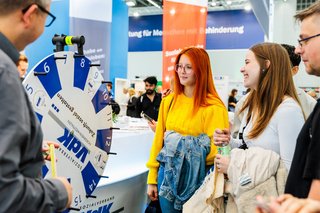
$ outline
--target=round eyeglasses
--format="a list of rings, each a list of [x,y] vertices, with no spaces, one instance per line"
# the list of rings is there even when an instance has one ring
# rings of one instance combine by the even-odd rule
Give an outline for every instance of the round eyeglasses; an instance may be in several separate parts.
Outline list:
[[[189,64],[184,64],[186,65],[180,64],[176,64],[175,67],[175,71],[177,72],[181,72],[183,69],[185,73],[190,74],[192,71],[193,70],[191,65]]]

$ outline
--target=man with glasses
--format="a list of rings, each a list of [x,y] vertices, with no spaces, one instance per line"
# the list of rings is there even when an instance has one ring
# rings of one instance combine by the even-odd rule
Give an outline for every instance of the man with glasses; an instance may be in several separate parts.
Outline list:
[[[27,95],[21,84],[16,66],[19,59],[19,51],[23,50],[26,46],[35,40],[42,34],[47,17],[51,18],[49,25],[53,23],[54,17],[49,11],[51,0],[0,0],[0,105],[1,103],[0,112],[0,212],[52,212],[64,210],[69,207],[72,199],[72,191],[70,183],[65,178],[59,177],[45,180],[41,178],[41,171],[43,163],[42,146],[43,137],[40,125],[36,117]]]
[[[320,119],[320,101],[319,99],[313,111],[310,115],[302,129],[298,137],[294,156],[286,185],[285,192],[300,198],[311,198],[316,200],[320,200],[320,162],[319,158],[320,148],[320,127],[319,123]],[[305,65],[306,72],[311,75],[320,76],[320,1],[319,1],[299,13],[294,17],[301,22],[299,45],[296,48],[295,52],[300,55]]]

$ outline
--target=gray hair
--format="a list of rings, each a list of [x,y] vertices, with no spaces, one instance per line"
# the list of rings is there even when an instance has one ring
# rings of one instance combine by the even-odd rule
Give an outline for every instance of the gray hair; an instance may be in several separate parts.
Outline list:
[[[27,7],[32,4],[38,4],[44,7],[46,7],[49,3],[50,5],[51,0],[0,0],[0,16],[8,15],[9,14],[15,11],[20,9],[21,10]]]

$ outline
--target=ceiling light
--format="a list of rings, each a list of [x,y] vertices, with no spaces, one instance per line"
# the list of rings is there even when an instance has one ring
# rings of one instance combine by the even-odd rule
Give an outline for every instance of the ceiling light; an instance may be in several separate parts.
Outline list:
[[[211,2],[211,6],[214,6],[212,7],[217,6],[217,3],[215,2]]]
[[[140,14],[138,12],[134,12],[133,15],[135,17],[139,17]]]
[[[162,8],[156,3],[152,0],[147,0],[147,1],[156,7],[160,9]]]
[[[130,7],[132,7],[136,5],[136,0],[126,0],[126,5]]]
[[[228,4],[226,5],[231,5],[233,3],[229,0],[225,2]]]
[[[250,11],[252,9],[251,6],[252,5],[247,5],[243,8],[247,11]]]
[[[166,82],[169,82],[170,81],[170,77],[168,76],[166,76],[165,79]]]

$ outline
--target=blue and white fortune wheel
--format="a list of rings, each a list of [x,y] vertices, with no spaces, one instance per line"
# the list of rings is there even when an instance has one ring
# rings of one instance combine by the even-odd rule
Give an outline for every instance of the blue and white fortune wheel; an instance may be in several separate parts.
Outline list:
[[[106,86],[102,83],[103,78],[100,72],[95,66],[91,66],[91,61],[84,56],[76,55],[72,52],[57,52],[45,58],[36,65],[25,79],[23,83],[37,116],[40,121],[44,134],[44,140],[54,141],[59,143],[60,147],[55,150],[57,161],[56,165],[57,175],[67,177],[70,181],[73,188],[73,198],[72,207],[78,208],[85,199],[92,194],[100,179],[107,162],[111,144],[112,134],[112,111],[109,103],[110,99]],[[43,177],[51,177],[51,167],[50,162],[46,162],[46,164],[43,168]]]

